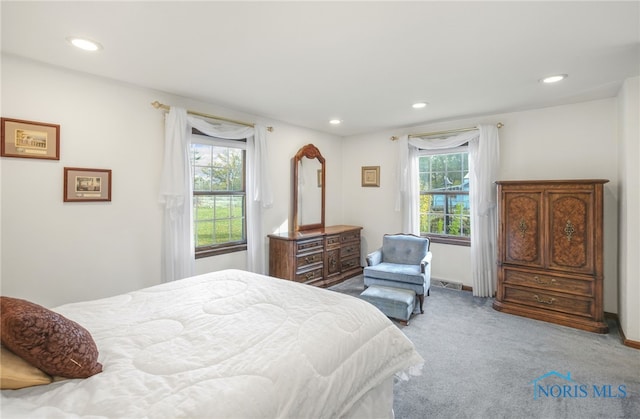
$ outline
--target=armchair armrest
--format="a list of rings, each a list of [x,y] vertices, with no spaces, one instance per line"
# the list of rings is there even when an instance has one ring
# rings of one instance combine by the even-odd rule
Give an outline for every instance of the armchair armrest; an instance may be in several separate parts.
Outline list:
[[[378,249],[368,254],[366,257],[367,266],[373,266],[378,264],[381,263],[382,257],[382,252],[381,248]]]
[[[432,253],[429,251],[421,261],[420,265],[421,267],[421,272],[424,273],[427,266],[427,265],[431,263],[432,257]]]

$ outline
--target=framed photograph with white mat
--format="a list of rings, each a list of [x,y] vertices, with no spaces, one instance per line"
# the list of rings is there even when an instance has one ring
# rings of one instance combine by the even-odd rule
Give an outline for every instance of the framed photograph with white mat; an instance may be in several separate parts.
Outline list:
[[[108,169],[76,168],[69,167],[64,167],[64,202],[82,202],[111,201],[111,181],[112,171]]]
[[[38,159],[60,160],[60,126],[56,124],[6,118],[1,118],[0,124],[1,134],[0,156],[5,157],[12,157]]]

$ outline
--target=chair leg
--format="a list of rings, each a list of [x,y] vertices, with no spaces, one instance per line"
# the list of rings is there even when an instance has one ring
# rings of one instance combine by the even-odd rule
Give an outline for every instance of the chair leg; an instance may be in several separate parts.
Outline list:
[[[420,310],[421,314],[424,314],[423,306],[424,300],[424,295],[419,295],[420,306]]]

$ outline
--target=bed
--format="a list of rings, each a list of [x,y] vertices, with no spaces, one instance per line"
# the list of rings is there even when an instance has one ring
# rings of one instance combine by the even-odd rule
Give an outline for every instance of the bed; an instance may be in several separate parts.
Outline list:
[[[88,329],[97,346],[103,371],[87,378],[56,380],[50,384],[2,391],[1,411],[3,418],[23,417],[198,418],[291,418],[393,417],[393,377],[418,374],[423,361],[413,345],[389,319],[367,302],[331,291],[238,270],[224,270],[155,286],[109,298],[64,305],[51,309]]]

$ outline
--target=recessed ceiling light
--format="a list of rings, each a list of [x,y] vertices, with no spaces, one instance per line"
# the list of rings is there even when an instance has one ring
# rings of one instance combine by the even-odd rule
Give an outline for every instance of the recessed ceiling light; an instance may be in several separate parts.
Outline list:
[[[558,75],[554,75],[546,77],[540,80],[541,82],[549,84],[550,83],[555,83],[563,80],[569,76],[566,74],[560,74]]]
[[[102,46],[98,43],[94,41],[85,38],[73,37],[66,38],[70,43],[76,47],[86,51],[96,51],[102,49]]]
[[[339,125],[342,121],[338,119],[331,119],[329,122],[330,124],[335,125]]]
[[[425,102],[417,102],[412,105],[412,107],[415,109],[421,109],[426,107],[427,105],[427,103]]]

